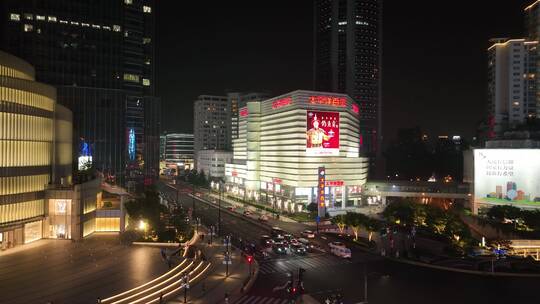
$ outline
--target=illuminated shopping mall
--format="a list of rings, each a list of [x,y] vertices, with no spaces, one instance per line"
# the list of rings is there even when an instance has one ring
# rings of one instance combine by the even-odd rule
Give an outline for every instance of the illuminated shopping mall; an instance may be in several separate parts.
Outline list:
[[[4,250],[43,238],[80,239],[96,231],[119,231],[120,218],[116,213],[103,220],[96,216],[101,200],[100,180],[96,177],[74,184],[72,180],[73,130],[71,111],[56,103],[56,89],[52,87],[35,81],[35,72],[33,67],[25,61],[0,51],[0,249]]]
[[[360,190],[366,181],[368,169],[368,158],[360,157],[359,151],[362,141],[359,130],[359,107],[348,95],[308,91],[295,91],[264,101],[248,102],[247,106],[239,110],[239,137],[233,140],[233,162],[226,165],[226,182],[223,189],[229,194],[248,201],[254,201],[292,212],[305,211],[308,204],[317,202],[318,171],[319,167],[324,167],[326,171],[326,205],[328,212],[341,211],[357,206],[361,203]]]

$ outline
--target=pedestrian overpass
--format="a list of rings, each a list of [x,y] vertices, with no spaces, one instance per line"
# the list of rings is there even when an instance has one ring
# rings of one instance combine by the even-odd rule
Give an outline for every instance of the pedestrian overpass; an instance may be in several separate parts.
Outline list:
[[[472,198],[470,185],[466,183],[444,182],[403,181],[368,181],[363,187],[362,195],[375,198],[380,202],[385,203],[387,197],[401,197],[427,199],[431,199],[435,198],[440,199],[448,199],[452,200],[457,199],[462,199],[467,201]]]

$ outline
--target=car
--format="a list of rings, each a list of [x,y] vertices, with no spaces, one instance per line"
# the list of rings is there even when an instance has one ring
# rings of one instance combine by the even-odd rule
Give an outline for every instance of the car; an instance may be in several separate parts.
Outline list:
[[[274,242],[270,236],[266,235],[262,235],[260,239],[261,243],[261,245],[265,247],[269,247],[273,245],[274,243]]]
[[[244,216],[248,216],[252,214],[250,210],[245,210],[243,213]]]
[[[286,239],[284,240],[286,240],[290,242],[294,237],[292,234],[286,233],[282,236]]]
[[[315,233],[313,231],[309,230],[305,230],[301,232],[301,235],[306,238],[315,238]]]
[[[264,222],[268,221],[268,216],[267,216],[263,214],[264,215],[261,215],[258,219],[259,221],[263,221]]]
[[[199,192],[195,193],[195,194],[197,197],[201,197],[202,196],[201,193],[197,193]]]
[[[287,250],[285,246],[281,244],[275,244],[273,247],[273,251],[278,254],[287,254]]]
[[[283,236],[285,233],[281,228],[277,227],[272,227],[271,234],[272,237],[283,237]]]
[[[334,248],[346,248],[345,244],[341,242],[332,242],[328,243],[328,245],[331,249]]]
[[[306,248],[303,245],[299,244],[294,244],[290,246],[291,251],[296,254],[303,255],[305,255],[307,252]]]
[[[292,245],[299,245],[300,243],[297,239],[293,238],[294,239],[290,239],[289,243]]]
[[[235,207],[231,206],[230,206],[226,208],[228,209],[227,210],[231,211],[232,212],[236,211],[235,210]]]
[[[349,248],[343,247],[331,247],[331,253],[339,257],[346,258],[351,258],[352,256],[351,250]]]

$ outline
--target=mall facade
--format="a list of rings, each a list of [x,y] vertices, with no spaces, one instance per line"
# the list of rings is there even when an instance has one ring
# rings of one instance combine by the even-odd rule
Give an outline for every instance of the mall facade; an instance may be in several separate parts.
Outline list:
[[[101,196],[100,178],[88,178],[84,183],[72,184],[73,129],[72,111],[56,103],[56,88],[35,81],[35,72],[33,67],[25,61],[4,52],[0,52],[0,249],[4,250],[43,238],[80,239],[96,231],[96,208]]]
[[[369,163],[367,157],[360,157],[359,152],[362,144],[359,127],[359,107],[349,96],[342,94],[298,90],[263,101],[248,102],[246,106],[239,109],[239,134],[237,139],[233,139],[233,161],[227,164],[225,169],[226,181],[224,188],[228,195],[245,200],[266,204],[273,208],[290,212],[304,212],[308,204],[317,202],[319,168],[324,167],[326,173],[325,190],[325,199],[326,209],[330,213],[356,207],[361,203],[361,190],[366,181]]]

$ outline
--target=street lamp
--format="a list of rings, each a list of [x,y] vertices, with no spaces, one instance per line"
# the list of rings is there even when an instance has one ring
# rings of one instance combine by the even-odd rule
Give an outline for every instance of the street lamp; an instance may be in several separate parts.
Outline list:
[[[219,181],[217,185],[217,188],[219,192],[218,209],[218,234],[220,237],[221,233],[221,202],[222,190],[221,181]]]

